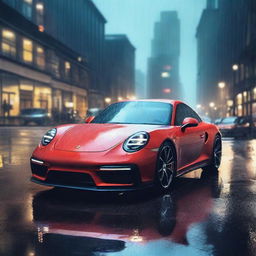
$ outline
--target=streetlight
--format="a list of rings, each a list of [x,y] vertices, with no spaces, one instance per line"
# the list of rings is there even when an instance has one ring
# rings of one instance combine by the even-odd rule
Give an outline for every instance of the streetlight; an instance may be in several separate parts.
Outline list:
[[[209,105],[212,109],[213,108],[215,107],[215,103],[214,102],[210,102]]]
[[[226,83],[222,81],[218,83],[218,87],[221,89],[224,89],[226,87]]]
[[[199,109],[203,106],[200,104],[199,104],[195,107],[198,109]]]
[[[107,97],[105,99],[105,103],[109,104],[110,102],[111,104],[111,98]]]
[[[232,67],[233,70],[236,71],[240,68],[239,67],[238,64],[234,64]]]
[[[122,101],[124,99],[122,97],[118,97],[118,101]]]

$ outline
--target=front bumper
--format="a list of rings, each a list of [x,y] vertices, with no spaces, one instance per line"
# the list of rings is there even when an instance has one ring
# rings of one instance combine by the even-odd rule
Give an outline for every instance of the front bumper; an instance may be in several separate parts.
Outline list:
[[[89,191],[96,191],[120,192],[125,192],[142,190],[153,187],[153,183],[150,183],[142,184],[138,186],[115,186],[111,187],[111,186],[106,187],[102,186],[78,186],[74,185],[74,186],[59,184],[54,184],[48,183],[44,181],[41,181],[33,177],[31,177],[31,181],[40,185],[48,186],[52,187],[63,188],[73,189]]]
[[[135,164],[125,165],[92,166],[65,166],[65,167],[56,165],[50,166],[43,161],[33,158],[31,158],[32,181],[41,185],[77,189],[81,190],[104,191],[125,191],[132,190],[143,189],[151,185],[150,182],[142,183],[139,168]]]
[[[60,187],[66,187],[90,190],[129,190],[138,189],[150,183],[152,184],[155,176],[156,161],[158,152],[149,148],[145,148],[135,153],[127,153],[122,149],[122,145],[112,148],[107,151],[95,152],[64,151],[55,149],[54,144],[50,144],[45,147],[39,145],[33,153],[31,159],[32,181],[45,185]]]

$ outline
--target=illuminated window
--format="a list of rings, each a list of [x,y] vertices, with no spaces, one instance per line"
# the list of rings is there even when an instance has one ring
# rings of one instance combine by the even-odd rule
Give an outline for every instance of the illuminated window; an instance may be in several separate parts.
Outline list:
[[[33,43],[32,41],[27,39],[23,39],[23,59],[26,63],[27,62],[31,63],[33,60]]]
[[[170,73],[168,72],[162,72],[161,75],[162,78],[169,78],[170,77]]]
[[[33,0],[23,0],[22,7],[22,13],[26,18],[31,19],[32,17],[32,10]]]
[[[242,103],[242,98],[243,98],[241,93],[237,95],[237,97],[236,95],[237,105],[241,105]]]
[[[70,77],[71,71],[71,66],[70,62],[66,61],[65,61],[64,65],[64,69],[65,75],[66,77]]]
[[[39,2],[36,5],[36,21],[37,25],[44,25],[44,7],[43,3]]]
[[[14,33],[14,32],[11,31],[6,29],[3,29],[2,32],[2,45],[1,43],[2,52],[4,55],[9,56],[15,57],[16,55],[16,37]]]
[[[245,90],[243,93],[244,102],[246,103],[247,101],[247,92]]]
[[[40,68],[44,69],[45,67],[45,53],[43,48],[39,46],[37,46],[36,49],[36,63]]]
[[[237,114],[238,116],[242,116],[243,114],[243,106],[242,105],[238,105],[237,110]]]
[[[253,90],[253,100],[256,100],[256,86]]]

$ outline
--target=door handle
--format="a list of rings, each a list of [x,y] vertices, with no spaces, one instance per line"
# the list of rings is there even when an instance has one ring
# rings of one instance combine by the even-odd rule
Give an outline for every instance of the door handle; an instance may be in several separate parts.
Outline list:
[[[202,139],[205,138],[205,134],[200,134],[200,138]]]

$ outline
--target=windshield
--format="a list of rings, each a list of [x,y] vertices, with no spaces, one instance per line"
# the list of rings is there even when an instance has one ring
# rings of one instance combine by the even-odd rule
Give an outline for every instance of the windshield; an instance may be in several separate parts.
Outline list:
[[[232,124],[236,122],[237,118],[238,117],[228,117],[222,120],[224,121],[220,122],[223,124]]]
[[[172,112],[172,105],[168,103],[156,102],[134,101],[136,102],[122,102],[113,104],[108,107],[95,118],[91,123],[107,123],[128,124],[137,124],[160,125],[169,125],[171,120]]]
[[[21,114],[31,115],[32,114],[42,114],[46,113],[46,110],[42,109],[38,109],[32,108],[30,109],[23,109],[21,112]]]

